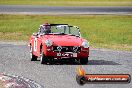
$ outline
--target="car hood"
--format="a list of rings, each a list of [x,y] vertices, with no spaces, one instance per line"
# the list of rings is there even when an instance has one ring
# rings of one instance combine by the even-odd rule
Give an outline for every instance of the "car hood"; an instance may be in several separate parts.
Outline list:
[[[56,46],[80,46],[82,43],[83,40],[85,40],[79,37],[67,35],[45,35],[46,38],[54,42],[52,43]]]

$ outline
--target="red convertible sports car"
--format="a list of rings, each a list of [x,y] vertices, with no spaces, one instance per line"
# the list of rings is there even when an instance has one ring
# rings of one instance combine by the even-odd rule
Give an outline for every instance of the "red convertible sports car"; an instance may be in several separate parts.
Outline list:
[[[88,63],[89,51],[89,42],[85,39],[82,38],[80,32],[79,28],[76,26],[71,26],[67,24],[49,24],[47,23],[43,25],[40,25],[39,32],[37,33],[33,33],[33,34],[30,39],[30,53],[31,61],[36,61],[38,57],[39,59],[40,57],[41,64],[44,64],[49,63],[55,60],[66,60],[77,61],[81,64],[86,64]]]

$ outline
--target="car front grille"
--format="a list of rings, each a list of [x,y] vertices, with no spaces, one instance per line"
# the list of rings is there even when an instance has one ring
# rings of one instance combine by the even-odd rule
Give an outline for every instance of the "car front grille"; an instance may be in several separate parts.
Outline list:
[[[53,50],[56,52],[72,52],[76,53],[81,51],[81,47],[75,46],[53,46]]]

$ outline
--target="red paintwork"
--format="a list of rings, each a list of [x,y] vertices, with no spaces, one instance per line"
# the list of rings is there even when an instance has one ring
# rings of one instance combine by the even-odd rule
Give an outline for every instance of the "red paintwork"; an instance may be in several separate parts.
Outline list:
[[[89,48],[83,48],[81,45],[84,40],[85,42],[85,39],[79,37],[67,35],[43,35],[39,36],[41,35],[35,36],[32,35],[30,39],[30,43],[33,48],[33,54],[39,57],[40,57],[40,45],[44,46],[43,47],[44,52],[45,56],[56,57],[54,58],[59,58],[61,57],[57,57],[57,52],[53,52],[52,50],[53,48],[52,46],[59,46],[57,45],[62,46],[81,46],[81,52],[77,54],[77,58],[79,59],[81,58],[85,58],[89,57]],[[45,43],[45,42],[48,38],[49,40],[53,41],[53,45],[50,47],[47,47]],[[37,39],[37,51],[34,50],[34,43],[35,45],[34,41],[36,37]],[[47,49],[50,49],[51,51],[47,51]],[[62,51],[61,53],[63,53]]]

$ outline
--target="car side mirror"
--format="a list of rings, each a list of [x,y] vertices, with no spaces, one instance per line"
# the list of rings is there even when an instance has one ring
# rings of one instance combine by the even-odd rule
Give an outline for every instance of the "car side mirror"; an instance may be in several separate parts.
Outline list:
[[[37,33],[33,33],[33,36],[37,36],[39,34]]]

